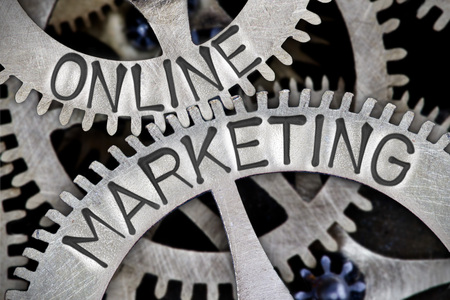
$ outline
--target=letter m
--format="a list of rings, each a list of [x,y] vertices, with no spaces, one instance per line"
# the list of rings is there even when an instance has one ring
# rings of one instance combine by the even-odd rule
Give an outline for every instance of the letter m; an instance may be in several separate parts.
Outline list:
[[[100,223],[115,233],[123,238],[126,237],[123,235],[96,215],[89,209],[85,208],[81,212],[92,234],[92,237],[83,237],[63,236],[62,243],[67,245],[73,248],[81,253],[86,256],[92,259],[105,269],[108,265],[86,249],[81,247],[80,244],[83,243],[97,242],[99,240],[97,232],[93,224],[93,219]]]

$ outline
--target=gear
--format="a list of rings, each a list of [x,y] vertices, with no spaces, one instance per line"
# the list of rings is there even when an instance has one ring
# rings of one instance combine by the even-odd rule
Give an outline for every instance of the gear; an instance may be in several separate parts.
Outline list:
[[[196,103],[206,118],[212,118],[212,112],[207,102],[198,100],[220,96],[226,107],[233,108],[228,90],[238,83],[246,94],[254,94],[254,88],[246,76],[257,69],[267,80],[274,80],[274,73],[265,62],[272,54],[285,64],[291,64],[291,56],[280,46],[289,36],[301,42],[308,41],[310,36],[294,27],[300,19],[315,24],[320,23],[320,17],[306,9],[308,1],[287,0],[273,8],[273,1],[250,0],[231,24],[218,37],[199,46],[193,44],[190,36],[186,1],[177,0],[167,6],[165,1],[132,1],[149,21],[158,38],[163,50],[162,56],[148,60],[120,62],[91,57],[68,49],[52,39],[31,21],[16,1],[8,0],[0,9],[1,40],[0,51],[3,55],[1,63],[5,69],[0,74],[0,83],[13,75],[24,82],[16,96],[16,102],[23,102],[33,88],[43,95],[37,110],[41,115],[47,111],[53,99],[64,105],[59,119],[64,125],[68,122],[74,109],[84,110],[83,129],[87,130],[91,127],[96,114],[108,115],[108,134],[116,133],[118,116],[132,117],[132,132],[137,135],[141,130],[141,117],[153,116],[159,127],[165,129],[164,113],[176,112],[182,124],[189,125],[189,120],[185,108]],[[16,37],[27,36],[27,41]],[[33,51],[24,45],[33,45]],[[35,47],[42,44],[46,47]],[[18,23],[22,26],[12,26]]]
[[[26,235],[12,234],[7,233],[7,224],[13,221],[19,220],[25,216],[25,212],[21,210],[14,210],[6,212],[4,208],[4,203],[17,197],[20,193],[20,189],[13,187],[5,188],[3,185],[1,192],[0,201],[1,205],[0,210],[0,296],[3,297],[8,289],[22,289],[26,287],[25,281],[12,279],[8,278],[8,269],[14,267],[23,265],[27,262],[26,258],[19,256],[9,256],[9,246],[23,243],[27,241]],[[14,170],[12,163],[0,165],[0,178],[10,175]],[[3,158],[4,154],[7,149],[5,143],[0,141],[0,158]],[[5,101],[9,101],[13,94],[8,91],[7,92],[6,98],[0,97],[0,107]],[[3,124],[0,127],[1,134],[6,136],[7,131]]]
[[[358,112],[367,97],[372,97],[381,100],[380,104],[385,104],[392,101],[392,86],[402,86],[408,83],[408,77],[399,74],[393,75],[388,74],[387,67],[388,62],[399,60],[405,57],[407,53],[404,49],[398,48],[386,50],[383,41],[383,35],[392,32],[398,27],[400,23],[398,19],[391,19],[382,24],[378,24],[377,17],[378,13],[392,5],[393,0],[379,0],[372,2],[368,0],[337,0],[336,2],[347,26],[351,41],[355,62],[356,79],[355,90],[356,97],[355,108]],[[398,110],[404,112],[409,108],[401,106],[395,100]]]
[[[434,231],[446,247],[450,248],[447,198],[450,155],[443,149],[448,146],[450,136],[445,134],[434,144],[426,140],[434,125],[425,122],[417,134],[407,131],[413,119],[413,113],[406,113],[399,125],[388,123],[395,107],[387,105],[379,119],[370,117],[375,101],[367,101],[359,114],[349,112],[351,96],[345,95],[339,110],[328,109],[332,96],[328,92],[319,107],[308,107],[308,92],[303,91],[299,107],[287,107],[287,93],[280,94],[280,106],[276,109],[267,109],[265,94],[259,94],[258,112],[247,112],[239,99],[234,103],[237,114],[226,116],[219,101],[213,100],[211,104],[216,118],[205,122],[195,106],[188,111],[195,125],[184,129],[173,114],[167,117],[175,133],[165,138],[153,123],[148,128],[156,142],[148,146],[142,145],[136,137],[131,136],[126,140],[138,153],[128,158],[118,148],[112,147],[110,151],[120,164],[115,170],[109,170],[95,162],[91,166],[103,179],[95,186],[82,176],[74,181],[88,193],[81,202],[68,193],[62,193],[62,199],[74,209],[67,217],[52,209],[46,216],[62,226],[55,235],[42,230],[35,231],[34,237],[50,243],[45,254],[29,248],[23,254],[40,263],[34,273],[22,268],[16,269],[17,275],[31,282],[28,291],[12,291],[7,294],[7,299],[50,298],[54,295],[64,298],[100,298],[115,270],[131,247],[144,232],[174,208],[202,192],[211,190],[221,213],[229,241],[236,277],[238,295],[245,299],[277,298],[282,299],[291,297],[271,266],[255,235],[247,218],[234,182],[235,179],[259,173],[291,171],[308,171],[339,175],[379,189],[409,209]],[[358,163],[353,152],[355,143],[359,146]]]
[[[433,28],[437,31],[441,31],[446,27],[450,20],[450,3],[445,0],[426,0],[420,7],[417,13],[417,17],[420,19],[427,15],[432,8],[435,7],[439,8],[442,12],[438,19],[436,21]],[[405,0],[397,0],[397,2],[401,4],[407,1]]]

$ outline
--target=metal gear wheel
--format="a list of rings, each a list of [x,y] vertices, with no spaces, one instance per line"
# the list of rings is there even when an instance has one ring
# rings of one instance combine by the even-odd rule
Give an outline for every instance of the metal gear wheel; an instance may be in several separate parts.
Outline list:
[[[414,116],[412,112],[404,115],[399,125],[388,123],[396,107],[387,105],[379,118],[370,117],[375,101],[369,99],[358,114],[348,112],[352,97],[346,94],[339,109],[328,109],[332,95],[327,93],[319,107],[308,107],[308,92],[303,91],[299,107],[287,107],[288,94],[280,94],[280,106],[276,109],[267,109],[265,94],[259,94],[258,112],[247,112],[240,100],[235,101],[236,115],[226,116],[219,101],[210,102],[216,118],[206,122],[196,107],[190,107],[189,112],[195,126],[184,128],[173,114],[167,117],[175,132],[166,138],[153,123],[148,128],[156,142],[146,147],[133,135],[126,140],[138,153],[128,158],[114,146],[110,151],[120,164],[115,170],[109,170],[94,162],[91,167],[103,178],[96,186],[81,176],[75,180],[87,193],[82,202],[68,193],[62,194],[62,199],[74,209],[67,217],[53,210],[46,215],[61,226],[55,235],[39,229],[33,236],[49,243],[45,254],[30,248],[23,254],[39,262],[35,273],[19,267],[15,274],[31,282],[27,292],[12,291],[7,294],[7,299],[50,298],[54,295],[65,298],[92,298],[101,297],[114,271],[132,246],[145,231],[170,211],[191,198],[205,191],[212,191],[220,211],[226,229],[234,264],[238,293],[243,299],[274,299],[290,299],[290,295],[274,271],[259,243],[247,218],[234,182],[238,178],[258,173],[290,171],[310,171],[342,176],[379,189],[412,211],[426,223],[449,249],[448,198],[449,154],[444,149],[449,145],[449,135],[445,134],[434,144],[426,140],[434,126],[431,122],[424,123],[417,134],[408,131]],[[359,152],[357,163],[354,152]]]
[[[111,134],[116,133],[118,116],[132,117],[132,133],[138,135],[141,130],[141,117],[153,116],[161,130],[165,127],[164,113],[176,112],[182,124],[189,125],[189,119],[185,108],[196,103],[206,118],[212,118],[212,111],[205,100],[219,96],[227,108],[233,108],[228,89],[238,84],[249,96],[256,91],[246,76],[256,70],[268,80],[274,80],[274,73],[265,62],[273,55],[285,64],[290,64],[293,58],[280,46],[287,38],[292,37],[301,42],[309,41],[309,35],[295,28],[300,19],[315,24],[320,23],[320,17],[306,9],[308,1],[287,0],[280,2],[250,0],[230,25],[215,39],[198,46],[193,43],[190,35],[186,1],[178,0],[167,5],[166,1],[131,1],[149,21],[163,50],[162,56],[143,61],[114,61],[92,57],[76,52],[58,43],[43,32],[26,14],[16,0],[6,0],[0,8],[1,43],[0,48],[4,70],[0,72],[0,83],[13,76],[24,82],[16,96],[16,102],[24,102],[32,89],[42,94],[37,113],[46,113],[53,99],[63,105],[60,117],[61,123],[67,124],[75,108],[85,111],[82,129],[89,130],[97,113],[108,116],[107,131]],[[26,40],[19,38],[26,36]]]

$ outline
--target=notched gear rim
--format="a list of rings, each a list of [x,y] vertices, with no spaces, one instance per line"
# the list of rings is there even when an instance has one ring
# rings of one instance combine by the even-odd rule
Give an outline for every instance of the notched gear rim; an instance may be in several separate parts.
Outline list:
[[[102,197],[103,193],[108,191],[107,184],[113,179],[116,183],[132,174],[137,168],[136,160],[169,144],[174,149],[180,138],[186,134],[190,136],[197,136],[202,126],[216,126],[222,129],[229,122],[256,117],[266,119],[271,116],[291,116],[301,114],[312,119],[319,114],[324,115],[326,120],[342,118],[347,122],[348,131],[355,127],[359,128],[366,122],[384,134],[401,133],[414,142],[415,150],[424,160],[415,159],[413,163],[425,168],[420,172],[410,174],[407,181],[391,189],[378,185],[371,179],[364,178],[338,166],[331,169],[320,165],[314,169],[303,166],[286,167],[280,162],[268,172],[299,171],[312,171],[345,177],[365,184],[380,190],[408,208],[426,223],[449,249],[450,248],[449,227],[448,218],[449,214],[446,196],[450,193],[448,185],[450,156],[447,149],[450,141],[450,136],[447,132],[435,144],[427,140],[434,127],[433,122],[425,122],[417,134],[408,130],[414,118],[414,112],[405,113],[399,125],[389,123],[396,106],[388,104],[378,119],[370,116],[376,100],[368,99],[359,113],[349,112],[352,96],[348,94],[344,95],[340,109],[329,109],[333,97],[331,91],[325,94],[319,107],[309,107],[309,90],[303,90],[298,107],[288,107],[287,92],[280,92],[280,106],[275,109],[267,109],[267,96],[263,93],[258,93],[258,110],[254,112],[247,112],[241,99],[234,100],[236,115],[226,116],[221,103],[216,100],[210,102],[215,115],[214,119],[205,122],[196,106],[189,108],[189,113],[195,125],[184,128],[173,114],[166,117],[174,130],[174,134],[164,137],[160,129],[154,124],[149,124],[148,129],[156,142],[146,147],[135,137],[131,136],[126,140],[138,153],[128,158],[116,147],[110,148],[110,152],[120,165],[111,171],[95,161],[90,167],[103,178],[96,186],[80,175],[75,182],[88,193],[81,201],[67,193],[63,193],[61,199],[75,209],[66,217],[55,210],[48,211],[47,216],[62,227],[54,234],[41,230],[35,231],[34,236],[50,244],[44,254],[28,247],[23,255],[39,262],[35,273],[23,268],[16,269],[16,275],[30,282],[29,291],[9,291],[6,299],[29,299],[35,297],[51,298],[53,294],[64,295],[68,300],[76,292],[81,292],[74,297],[93,298],[102,296],[111,277],[126,254],[142,234],[168,212],[201,192],[212,189],[212,186],[200,186],[187,193],[171,195],[180,191],[167,191],[167,197],[171,199],[165,209],[158,211],[157,216],[152,220],[145,219],[145,225],[135,223],[138,234],[115,246],[115,252],[107,254],[109,265],[107,269],[100,268],[88,258],[61,243],[63,235],[77,235],[79,223],[84,223],[81,210],[88,207],[104,218],[108,223],[124,232],[124,225],[114,221],[118,213],[117,209],[108,204],[106,196]],[[242,177],[266,172],[263,167],[248,171],[234,171],[229,175],[234,180]],[[72,266],[78,269],[76,273],[70,268],[62,268],[55,263],[55,258],[66,263],[72,261]],[[64,278],[71,278],[75,285],[69,284]],[[58,289],[49,291],[46,287],[52,286]],[[112,245],[102,245],[110,250]],[[260,136],[260,142],[266,137]],[[362,169],[366,169],[363,162]]]
[[[37,110],[41,115],[48,110],[52,101],[57,101],[63,105],[60,117],[61,124],[67,124],[75,108],[86,112],[83,121],[83,130],[91,129],[96,114],[108,115],[107,132],[113,135],[117,129],[117,119],[122,116],[131,117],[133,134],[138,135],[141,130],[141,117],[153,116],[159,127],[164,130],[165,126],[164,114],[175,112],[183,125],[187,126],[189,122],[186,107],[198,104],[203,115],[208,119],[212,118],[212,112],[206,100],[219,96],[227,108],[232,109],[232,102],[228,90],[238,84],[246,94],[252,95],[256,91],[246,76],[256,70],[268,80],[274,80],[274,71],[265,63],[272,55],[285,64],[292,64],[292,58],[281,46],[284,41],[291,37],[300,42],[305,42],[309,40],[308,34],[294,27],[301,19],[313,24],[320,24],[320,17],[306,9],[309,0],[300,1],[286,0],[273,6],[273,1],[261,2],[257,0],[249,0],[240,13],[223,32],[239,25],[239,34],[245,42],[247,57],[251,53],[252,59],[245,65],[250,65],[255,58],[262,59],[260,63],[240,77],[231,68],[218,53],[211,51],[213,62],[223,87],[220,92],[214,85],[204,84],[203,79],[193,78],[203,84],[198,90],[200,102],[196,100],[180,69],[172,67],[178,102],[176,108],[169,96],[171,87],[165,81],[167,76],[163,66],[163,61],[172,58],[175,65],[175,58],[182,56],[188,61],[205,62],[199,52],[200,46],[194,45],[191,40],[185,1],[178,0],[169,5],[161,5],[164,1],[151,2],[132,1],[149,20],[157,36],[163,50],[162,56],[142,61],[124,61],[120,62],[97,58],[82,54],[64,46],[48,36],[28,17],[16,0],[6,0],[0,8],[1,41],[0,52],[4,54],[0,62],[6,70],[0,71],[0,84],[13,75],[23,82],[16,96],[16,102],[24,102],[33,89],[42,95]],[[114,86],[116,69],[120,63],[129,70],[137,64],[142,64],[141,95],[151,95],[152,99],[143,99],[143,106],[157,106],[160,111],[152,110],[137,110],[134,103],[124,102],[123,99],[135,99],[134,85],[130,74],[126,74],[129,81],[121,91],[122,99],[117,108],[117,112],[113,112],[111,105],[105,97],[92,102],[92,107],[88,109],[89,77],[77,97],[69,101],[55,100],[50,84],[51,74],[59,59],[69,53],[73,53],[82,57],[90,68],[92,63],[99,62],[105,76],[110,85]],[[231,41],[224,49],[233,52],[242,42]],[[174,20],[169,23],[162,15],[167,12]],[[94,89],[98,93],[105,93],[98,83]],[[201,45],[211,49],[211,40]],[[33,45],[33,52],[29,49],[26,45]],[[27,36],[27,41],[18,38]],[[318,0],[325,3],[330,0]],[[201,68],[208,68],[205,63]],[[276,35],[268,33],[276,31]],[[89,75],[93,72],[88,68]],[[253,19],[254,14],[259,19]]]

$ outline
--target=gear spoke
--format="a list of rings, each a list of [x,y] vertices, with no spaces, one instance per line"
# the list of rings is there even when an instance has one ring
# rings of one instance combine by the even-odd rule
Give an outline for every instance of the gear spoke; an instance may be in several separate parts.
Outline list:
[[[403,299],[420,292],[445,283],[450,281],[450,259],[409,260],[389,258],[376,254],[361,246],[351,239],[343,230],[335,226],[332,233],[338,237],[342,253],[354,261],[365,275],[365,280],[367,285],[366,296],[367,299]],[[389,286],[388,290],[385,286]]]
[[[229,182],[212,191],[220,211],[229,242],[232,256],[236,279],[237,290],[239,299],[292,299],[292,297],[284,284],[278,276],[260,244],[247,215],[235,183]]]
[[[207,206],[202,203],[199,199],[195,198],[189,202],[179,208],[191,221],[195,223],[198,228],[206,235],[218,250],[223,251],[228,250],[228,242],[223,228],[221,219],[210,210]]]

